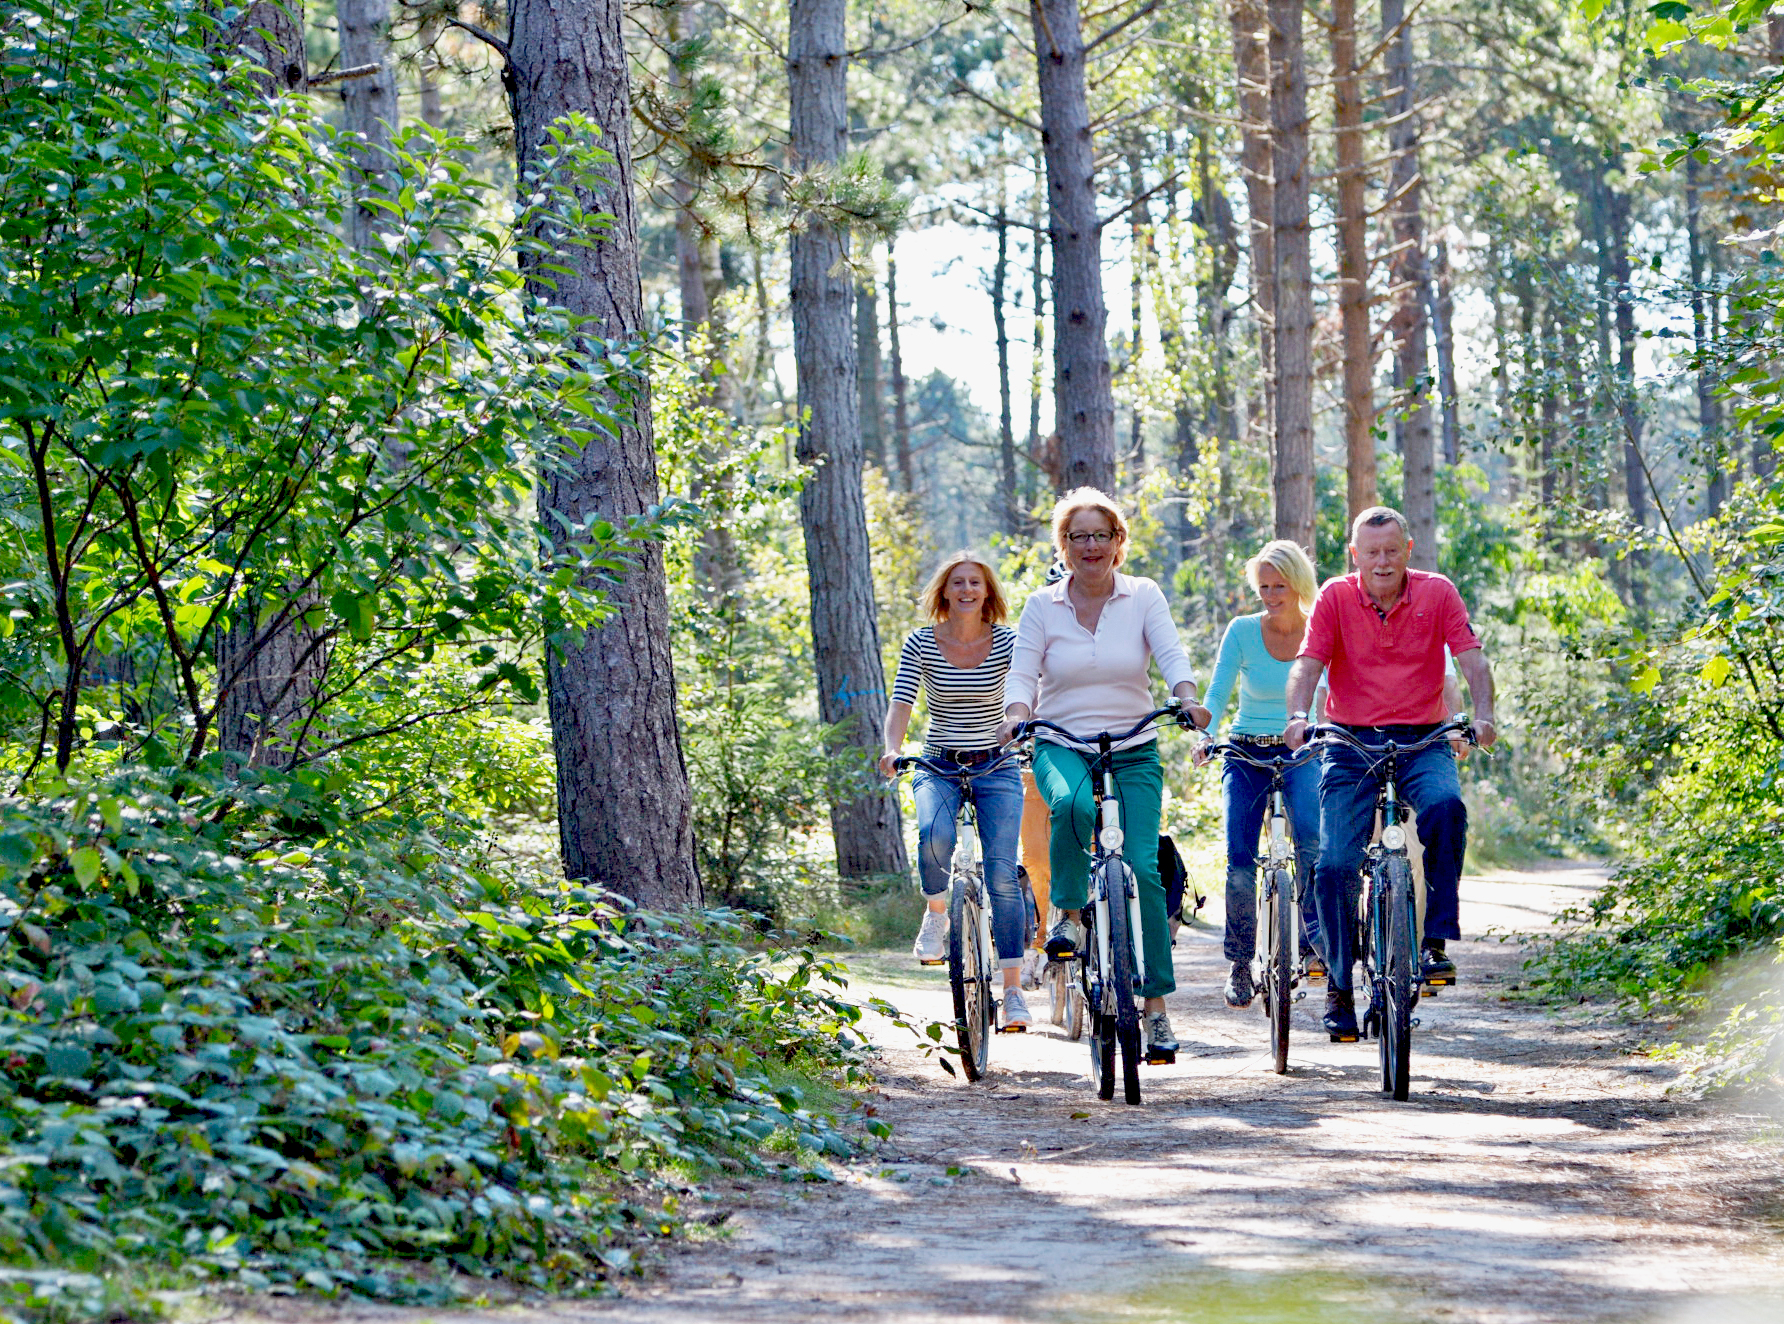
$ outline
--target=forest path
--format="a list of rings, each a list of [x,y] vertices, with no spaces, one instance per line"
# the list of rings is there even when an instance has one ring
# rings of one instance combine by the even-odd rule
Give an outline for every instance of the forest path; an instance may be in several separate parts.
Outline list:
[[[1270,1072],[1261,1008],[1233,1012],[1220,999],[1219,918],[1183,932],[1176,950],[1179,990],[1169,1004],[1183,1049],[1176,1066],[1145,1071],[1143,1107],[1095,1101],[1087,1085],[1087,1050],[1045,1023],[1046,994],[1034,995],[1038,1032],[994,1041],[992,1075],[976,1086],[951,1079],[896,1034],[886,1033],[877,1109],[896,1129],[878,1158],[837,1170],[838,1182],[724,1181],[730,1235],[671,1248],[620,1298],[494,1312],[530,1324],[690,1324],[714,1320],[846,1324],[1132,1321],[1372,1321],[1642,1321],[1776,1324],[1784,1315],[1784,1131],[1775,1120],[1665,1095],[1675,1069],[1637,1054],[1637,1030],[1600,1016],[1558,1014],[1515,1000],[1522,949],[1497,934],[1537,928],[1561,906],[1589,895],[1603,879],[1594,869],[1560,867],[1471,878],[1465,884],[1461,984],[1422,1004],[1409,1103],[1383,1099],[1374,1044],[1331,1045],[1316,1026],[1319,988],[1297,1007],[1289,1075]],[[946,1016],[946,981],[900,956],[855,957],[857,984],[924,1018]]]

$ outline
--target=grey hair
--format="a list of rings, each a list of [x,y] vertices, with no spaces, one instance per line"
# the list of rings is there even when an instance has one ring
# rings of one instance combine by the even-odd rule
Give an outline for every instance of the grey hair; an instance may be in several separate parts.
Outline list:
[[[1362,529],[1366,527],[1379,528],[1391,523],[1398,526],[1403,536],[1410,541],[1411,533],[1409,521],[1401,512],[1393,508],[1378,505],[1364,510],[1357,515],[1351,526],[1350,541],[1354,544]]]

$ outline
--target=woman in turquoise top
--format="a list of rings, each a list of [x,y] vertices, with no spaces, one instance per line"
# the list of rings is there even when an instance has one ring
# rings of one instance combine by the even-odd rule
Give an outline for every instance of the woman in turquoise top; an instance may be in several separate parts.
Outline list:
[[[1290,540],[1276,540],[1268,544],[1244,566],[1248,582],[1259,597],[1263,611],[1231,620],[1223,636],[1207,696],[1212,715],[1208,730],[1215,734],[1236,682],[1240,701],[1228,737],[1258,759],[1272,761],[1291,757],[1279,734],[1287,724],[1286,687],[1290,668],[1299,651],[1316,591],[1315,571],[1303,550]],[[1248,1007],[1255,994],[1252,967],[1256,944],[1256,879],[1260,831],[1270,786],[1270,775],[1230,756],[1224,760],[1223,778],[1227,839],[1225,955],[1232,965],[1224,994],[1229,1006]],[[1318,767],[1306,757],[1285,776],[1286,800],[1298,874],[1309,877],[1319,849]],[[1310,887],[1303,898],[1304,951],[1317,960],[1318,942]],[[1207,761],[1206,752],[1197,750],[1197,766]]]

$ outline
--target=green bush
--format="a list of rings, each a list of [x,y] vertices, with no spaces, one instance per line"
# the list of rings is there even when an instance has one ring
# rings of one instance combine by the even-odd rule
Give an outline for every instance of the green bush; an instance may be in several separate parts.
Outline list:
[[[664,1219],[638,1203],[644,1174],[750,1154],[773,1135],[799,1151],[848,1153],[848,1141],[782,1080],[788,1066],[841,1079],[858,1068],[857,1010],[820,986],[830,967],[783,934],[746,948],[744,921],[723,911],[679,920],[625,912],[581,889],[523,887],[464,854],[465,842],[416,818],[369,816],[307,777],[265,772],[242,780],[185,773],[135,776],[0,804],[0,961],[6,983],[0,1025],[0,1254],[13,1263],[111,1272],[132,1262],[259,1285],[282,1282],[395,1296],[418,1291],[412,1263],[560,1288],[589,1283],[625,1258],[616,1238],[638,1218]]]

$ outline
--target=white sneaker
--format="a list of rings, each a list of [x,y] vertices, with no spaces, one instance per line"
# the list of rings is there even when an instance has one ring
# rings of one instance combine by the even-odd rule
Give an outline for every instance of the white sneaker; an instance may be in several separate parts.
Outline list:
[[[1019,988],[1006,987],[1003,994],[1002,1013],[1002,1029],[1006,1032],[1024,1032],[1031,1023],[1031,1016],[1024,997]]]
[[[929,965],[942,964],[946,959],[946,942],[948,930],[947,913],[925,909],[919,932],[913,944],[913,953],[920,964]]]
[[[1179,1044],[1173,1031],[1167,1013],[1163,1011],[1157,1011],[1144,1014],[1147,1048],[1153,1052],[1175,1054],[1179,1049]]]
[[[1033,991],[1041,989],[1046,958],[1044,953],[1031,948],[1023,954],[1020,978],[1020,985],[1023,990]]]

